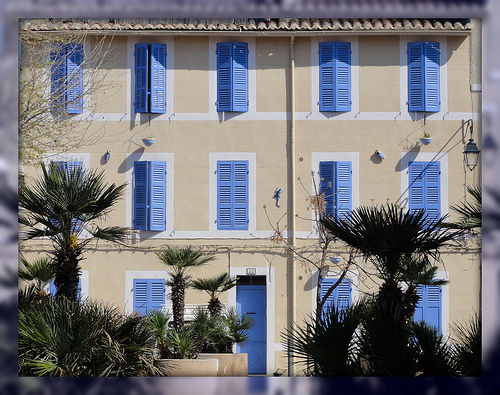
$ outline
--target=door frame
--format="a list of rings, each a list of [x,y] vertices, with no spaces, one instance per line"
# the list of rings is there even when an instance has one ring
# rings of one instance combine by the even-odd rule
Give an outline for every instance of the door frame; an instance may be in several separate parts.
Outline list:
[[[276,348],[274,340],[275,336],[275,269],[272,267],[258,267],[248,266],[255,269],[256,271],[255,275],[264,276],[266,277],[266,310],[267,314],[266,325],[266,376],[272,376],[275,366],[275,354]],[[230,267],[229,272],[230,276],[245,276],[246,274],[247,267]],[[232,307],[236,307],[236,287],[232,287],[228,292],[228,306]],[[233,352],[236,352],[236,346],[233,347]]]

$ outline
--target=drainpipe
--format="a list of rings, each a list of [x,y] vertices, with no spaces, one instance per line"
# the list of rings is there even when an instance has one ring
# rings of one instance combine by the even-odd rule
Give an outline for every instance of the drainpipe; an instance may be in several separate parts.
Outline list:
[[[287,201],[287,218],[288,242],[290,246],[295,247],[295,154],[295,91],[294,70],[295,64],[294,41],[295,37],[291,35],[290,40],[290,106],[290,126],[287,138],[287,188],[288,192]],[[289,302],[290,309],[289,320],[288,324],[291,330],[295,330],[296,314],[296,277],[295,258],[292,251],[288,250],[287,255]],[[293,376],[293,357],[288,353],[288,376]]]

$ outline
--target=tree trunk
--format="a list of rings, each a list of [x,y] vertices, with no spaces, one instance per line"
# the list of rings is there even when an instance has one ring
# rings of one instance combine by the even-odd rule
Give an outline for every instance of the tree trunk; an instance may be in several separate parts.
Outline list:
[[[56,298],[64,297],[71,302],[77,302],[79,280],[81,271],[79,264],[81,254],[79,250],[67,250],[62,249],[56,250],[55,257],[55,278],[54,283],[57,289]]]
[[[178,331],[182,331],[184,327],[184,319],[185,297],[185,281],[182,279],[174,279],[171,284],[172,288],[171,292],[171,296],[173,315],[173,321],[174,329]]]

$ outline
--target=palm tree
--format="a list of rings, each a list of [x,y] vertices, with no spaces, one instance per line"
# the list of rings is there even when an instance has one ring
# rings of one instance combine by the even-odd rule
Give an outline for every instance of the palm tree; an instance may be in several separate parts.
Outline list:
[[[168,246],[156,254],[162,262],[171,268],[170,277],[167,283],[171,288],[170,296],[172,301],[173,319],[174,328],[179,331],[183,330],[184,324],[185,289],[190,285],[190,277],[188,273],[190,269],[201,266],[216,258],[212,255],[205,255],[201,249],[196,249],[192,246],[178,247]]]
[[[472,230],[482,227],[482,191],[480,186],[476,185],[472,186],[467,186],[467,192],[472,197],[472,201],[470,202],[465,201],[458,205],[451,206],[451,209],[459,215],[459,218],[457,222],[446,224],[446,227],[454,229]]]
[[[428,218],[423,210],[411,213],[393,204],[388,204],[381,207],[360,207],[352,211],[348,218],[339,218],[329,217],[321,220],[327,230],[354,249],[367,261],[372,263],[382,281],[369,315],[365,321],[366,341],[362,350],[367,358],[371,358],[371,369],[374,374],[383,375],[407,375],[417,368],[409,325],[412,321],[418,299],[416,288],[418,284],[430,285],[443,283],[433,279],[437,269],[433,262],[440,262],[439,249],[462,232],[450,232],[442,226],[446,217],[435,219]],[[406,290],[403,289],[403,283],[407,284]]]
[[[450,232],[443,228],[445,217],[434,220],[429,219],[423,210],[411,213],[393,204],[380,207],[360,207],[352,211],[348,217],[344,218],[327,217],[321,221],[328,231],[353,248],[367,260],[372,263],[383,282],[380,289],[379,299],[384,298],[389,301],[408,299],[414,305],[419,301],[411,297],[415,293],[415,284],[437,284],[432,280],[437,268],[431,261],[440,261],[438,249],[462,232]],[[409,286],[405,293],[401,290],[401,282],[406,282]],[[413,311],[410,307],[405,315],[413,315]]]
[[[126,184],[118,186],[105,184],[103,172],[75,167],[69,172],[53,164],[47,167],[42,163],[42,176],[31,186],[21,184],[19,194],[19,204],[20,210],[19,223],[25,227],[21,233],[21,239],[30,239],[42,237],[46,237],[51,240],[54,248],[52,252],[55,274],[56,297],[65,297],[71,301],[76,301],[79,276],[81,270],[79,266],[85,248],[93,239],[100,239],[115,242],[120,240],[128,234],[129,229],[115,226],[103,227],[99,226],[99,220],[104,219],[121,196]],[[83,232],[87,233],[84,239],[78,239]]]
[[[236,278],[230,278],[229,273],[223,273],[217,276],[209,278],[197,279],[193,280],[192,285],[193,288],[198,290],[207,292],[209,294],[210,298],[208,305],[208,310],[212,316],[220,315],[223,306],[219,299],[220,294],[236,286]]]
[[[33,290],[35,298],[39,299],[45,297],[45,288],[55,276],[54,266],[51,259],[47,257],[39,258],[30,263],[25,257],[21,256],[21,261],[22,267],[19,268],[18,273],[18,278],[33,285]]]

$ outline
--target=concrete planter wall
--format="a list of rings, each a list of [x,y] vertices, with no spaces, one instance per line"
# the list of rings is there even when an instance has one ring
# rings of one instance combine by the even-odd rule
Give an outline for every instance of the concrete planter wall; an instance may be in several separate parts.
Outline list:
[[[168,375],[172,377],[204,377],[206,376],[213,377],[217,376],[218,368],[218,360],[213,358],[211,359],[163,359],[161,360],[167,367],[169,371]]]
[[[218,359],[218,371],[217,376],[237,376],[239,377],[248,375],[248,353],[200,353],[197,359],[204,360]]]

